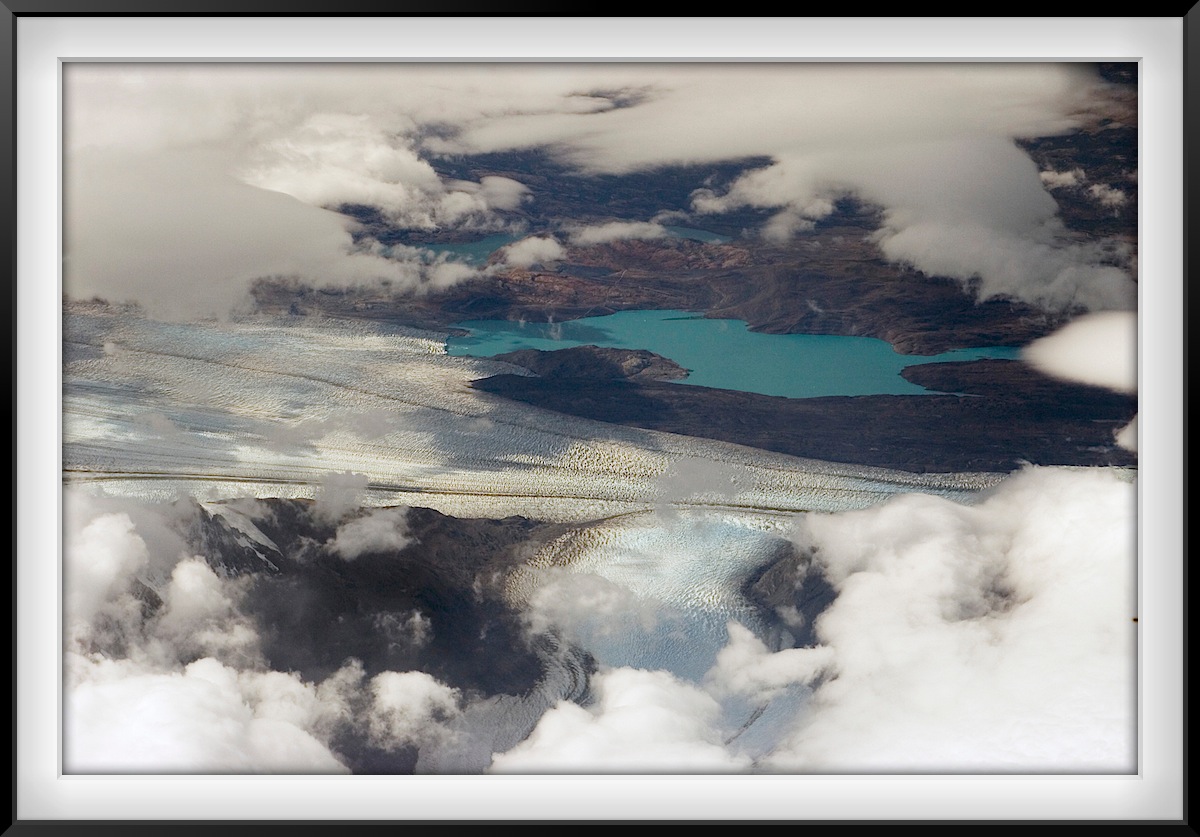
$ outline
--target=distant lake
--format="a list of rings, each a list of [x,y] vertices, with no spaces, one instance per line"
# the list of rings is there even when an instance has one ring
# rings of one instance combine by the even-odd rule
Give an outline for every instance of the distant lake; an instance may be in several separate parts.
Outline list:
[[[521,236],[506,234],[496,234],[472,242],[448,244],[424,244],[419,246],[436,254],[446,254],[449,258],[467,263],[471,265],[484,265],[491,254],[502,247],[518,240]]]
[[[865,337],[795,334],[779,335],[750,332],[743,320],[709,319],[688,311],[657,310],[624,312],[557,323],[527,323],[491,320],[458,322],[454,327],[470,331],[469,336],[448,338],[447,352],[456,356],[490,357],[519,349],[553,350],[586,345],[653,351],[692,371],[679,383],[797,398],[886,394],[918,395],[932,392],[900,377],[900,370],[911,365],[990,358],[1017,359],[1018,347],[989,347],[962,349],[931,356],[900,355],[886,341]]]
[[[731,240],[729,236],[724,236],[704,230],[692,228],[672,226],[668,226],[664,228],[674,237],[693,240],[705,243],[725,243]]]
[[[491,235],[473,242],[446,244],[426,244],[416,245],[437,255],[444,254],[452,259],[476,266],[484,265],[495,251],[525,236],[502,234]],[[704,230],[685,227],[669,226],[665,228],[671,237],[686,239],[707,243],[724,243],[732,240],[727,236],[723,236]]]

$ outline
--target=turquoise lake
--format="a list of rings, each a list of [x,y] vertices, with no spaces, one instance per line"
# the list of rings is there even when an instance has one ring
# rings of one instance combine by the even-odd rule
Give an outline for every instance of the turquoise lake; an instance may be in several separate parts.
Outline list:
[[[552,350],[584,345],[649,350],[673,360],[691,373],[679,383],[797,398],[886,394],[918,395],[932,392],[900,377],[900,370],[910,365],[989,358],[1017,359],[1020,350],[1011,346],[962,349],[932,356],[903,355],[895,352],[887,341],[863,337],[795,334],[777,335],[751,332],[742,320],[707,319],[690,311],[632,311],[556,323],[526,323],[507,321],[465,321],[454,327],[470,331],[470,335],[447,340],[447,353],[457,356],[489,357],[520,349]]]

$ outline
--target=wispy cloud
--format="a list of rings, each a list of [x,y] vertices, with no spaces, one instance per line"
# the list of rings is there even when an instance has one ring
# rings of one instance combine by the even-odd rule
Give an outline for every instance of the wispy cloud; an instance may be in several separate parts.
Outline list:
[[[589,225],[569,227],[570,243],[581,246],[587,246],[621,240],[652,240],[665,237],[670,234],[661,224],[650,222],[614,221],[603,224]]]
[[[347,560],[353,560],[370,551],[398,551],[410,542],[406,529],[407,507],[392,507],[383,509],[371,510],[362,516],[343,522],[338,528],[335,535],[327,544],[328,548]]]

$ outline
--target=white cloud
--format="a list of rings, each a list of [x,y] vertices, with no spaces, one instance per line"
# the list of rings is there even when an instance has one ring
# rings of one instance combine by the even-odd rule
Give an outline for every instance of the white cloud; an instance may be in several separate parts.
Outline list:
[[[510,67],[494,80],[517,77],[542,92],[536,106],[466,122],[467,131],[430,147],[450,150],[502,150],[549,142],[558,143],[573,162],[592,171],[615,172],[636,170],[670,162],[703,162],[755,155],[780,155],[804,146],[822,151],[883,132],[895,143],[938,136],[955,129],[983,135],[1026,135],[1062,129],[1074,124],[1068,109],[1084,103],[1094,83],[1086,69],[1069,65],[1004,64],[944,65],[922,64],[691,65],[576,67],[575,71],[613,88],[639,87],[646,93],[635,107],[568,112],[560,93],[579,83],[578,76],[546,80]]]
[[[1128,200],[1128,196],[1122,191],[1107,184],[1094,184],[1088,188],[1088,194],[1101,205],[1115,209],[1125,204]]]
[[[739,772],[751,766],[749,758],[728,752],[723,744],[725,735],[719,727],[720,706],[712,697],[697,687],[679,680],[666,672],[621,668],[599,672],[590,683],[596,702],[586,707],[564,701],[544,714],[528,737],[515,747],[493,757],[490,773],[571,772],[590,773],[599,772]]]
[[[555,239],[546,237],[528,237],[505,247],[503,251],[505,262],[511,266],[521,268],[529,268],[536,264],[552,262],[562,258],[566,251]]]
[[[67,583],[64,691],[64,767],[67,772],[270,772],[275,773],[346,772],[347,768],[331,747],[333,732],[347,714],[348,690],[338,685],[340,674],[320,684],[306,683],[295,674],[266,671],[253,622],[240,611],[243,581],[219,578],[201,557],[187,557],[177,536],[164,534],[173,526],[187,523],[190,505],[163,506],[90,496],[70,489],[65,496]]]
[[[201,557],[177,553],[168,578],[157,588],[158,604],[145,609],[131,591],[151,569],[155,559],[133,518],[169,526],[188,522],[173,506],[94,498],[74,489],[68,492],[68,560],[79,567],[66,608],[72,630],[66,638],[64,686],[64,766],[68,773],[345,773],[351,760],[334,747],[349,734],[382,749],[445,744],[453,739],[452,722],[462,713],[463,694],[423,672],[383,672],[368,680],[362,662],[351,658],[319,683],[294,673],[268,669],[253,620],[243,611],[245,589],[254,579],[219,577]],[[406,508],[376,510],[340,528],[344,548],[394,541],[403,525]],[[391,639],[417,649],[430,640],[432,622],[418,611],[378,613],[375,627]],[[146,524],[152,543],[172,544]],[[345,533],[356,522],[364,522],[364,531]],[[255,501],[235,504],[249,513]]]
[[[667,503],[704,497],[712,501],[729,500],[736,496],[742,486],[750,482],[747,476],[735,466],[728,463],[694,457],[678,457],[672,461],[667,469],[655,481],[655,487],[659,491],[661,501]]]
[[[102,614],[126,624],[137,619],[141,606],[128,592],[136,573],[147,566],[149,559],[146,544],[136,532],[132,521],[126,513],[104,513],[87,520],[79,520],[77,515],[68,515],[64,553],[64,605],[69,636],[76,642],[86,642],[93,630],[93,625]]]
[[[264,428],[264,443],[271,449],[286,452],[324,439],[341,431],[352,434],[364,440],[374,440],[396,431],[401,425],[396,411],[382,408],[373,409],[369,408],[334,410],[329,415],[319,418],[307,416],[290,423],[274,422]]]
[[[177,671],[151,670],[129,660],[94,660],[69,653],[64,706],[64,770],[68,773],[217,773],[221,772],[284,773],[340,773],[348,770],[312,730],[311,707],[289,716],[280,709],[287,700],[312,703],[313,687],[283,673],[269,680],[257,675],[243,675],[210,658],[198,660]]]
[[[443,180],[414,146],[416,140],[389,132],[367,113],[316,113],[295,128],[262,144],[254,152],[256,162],[246,166],[240,173],[244,182],[263,189],[282,192],[317,207],[334,207],[344,204],[359,204],[379,208],[395,225],[410,229],[435,230],[447,227],[474,226],[486,230],[497,226],[491,215],[497,210],[517,209],[528,191],[522,184],[509,178],[493,176],[474,182]]]
[[[677,162],[701,162],[755,155],[771,156],[773,164],[740,177],[724,194],[698,187],[693,202],[697,212],[719,212],[746,205],[782,210],[765,232],[773,238],[787,237],[828,212],[832,195],[852,192],[884,207],[889,222],[881,243],[889,258],[967,281],[979,277],[982,296],[1009,295],[1054,309],[1073,304],[1095,307],[1128,307],[1133,297],[1129,277],[1100,263],[1092,252],[1057,240],[1056,208],[1030,158],[1014,144],[1013,138],[1057,133],[1078,124],[1078,115],[1107,96],[1083,67],[1067,65],[840,65],[664,68],[653,74],[652,96],[636,107],[594,114],[518,115],[479,122],[446,146],[484,150],[520,147],[540,135],[581,168],[615,173]],[[1006,258],[1020,258],[1026,270],[1005,271]],[[1038,288],[1047,282],[1059,286],[1049,293]],[[976,247],[975,235],[982,235],[986,246]]]
[[[832,652],[831,674],[818,685],[810,705],[766,766],[778,770],[874,772],[973,771],[1129,772],[1136,768],[1136,565],[1134,561],[1137,486],[1104,469],[1031,468],[1010,477],[977,506],[962,506],[934,497],[907,495],[874,509],[835,515],[809,515],[797,537],[812,548],[839,596],[817,622],[819,641]]]
[[[824,647],[783,649],[774,653],[748,629],[736,622],[729,622],[729,643],[719,652],[716,664],[705,677],[706,687],[715,695],[742,694],[761,701],[769,700],[794,684],[807,685],[825,672],[834,662],[835,656],[832,649]]]
[[[1136,451],[1138,446],[1138,441],[1137,416],[1127,425],[1117,432],[1115,440],[1118,445],[1130,451]]]
[[[795,538],[839,595],[816,621],[816,646],[775,652],[737,621],[701,684],[666,671],[601,669],[582,704],[561,702],[542,715],[525,741],[494,756],[493,772],[996,771],[1125,771],[1133,764],[1135,719],[1135,555],[1136,484],[1107,469],[1030,468],[1009,478],[972,506],[924,495],[903,495],[870,510],[804,516]],[[93,549],[100,582],[69,618],[92,620],[76,635],[89,643],[116,612],[123,621],[125,644],[100,653],[68,636],[64,700],[68,771],[343,771],[347,760],[333,747],[340,731],[355,729],[380,749],[450,747],[458,734],[475,741],[468,698],[426,673],[391,671],[367,679],[361,664],[351,660],[320,683],[264,668],[241,607],[240,581],[221,578],[146,522],[156,517],[164,527],[180,513],[167,507],[67,496],[68,545]],[[529,624],[585,641],[638,643],[680,614],[596,575],[550,570],[530,596]],[[133,577],[150,574],[166,550],[174,554],[157,614],[112,607],[132,600]],[[420,647],[430,622],[416,610],[382,614],[375,627],[394,641]],[[763,726],[735,735],[749,708],[769,702]]]
[[[939,223],[887,226],[877,239],[885,255],[895,261],[909,263],[931,274],[948,276],[975,285],[977,297],[983,300],[999,297],[1014,298],[1053,311],[1063,311],[1079,307],[1096,310],[1111,309],[1133,309],[1136,305],[1137,288],[1123,269],[1102,263],[1106,253],[1097,245],[1055,244],[1037,232],[1027,236],[1007,234],[985,226],[947,221]]]
[[[588,246],[622,240],[651,240],[665,237],[670,234],[661,224],[649,222],[612,221],[604,224],[572,227],[568,230],[571,243],[580,246]]]
[[[396,672],[388,671],[371,678],[370,687],[373,702],[368,720],[371,739],[375,746],[388,749],[409,745],[436,742],[451,734],[448,724],[461,713],[461,696],[458,691],[441,683],[427,673],[418,671]]]
[[[348,513],[357,507],[360,496],[366,490],[369,481],[366,475],[348,471],[344,472],[329,472],[323,475],[315,499],[315,512],[328,521],[339,521]]]
[[[1023,359],[1044,373],[1058,378],[1106,388],[1125,393],[1136,393],[1138,386],[1137,314],[1129,312],[1097,312],[1078,317],[1059,330],[1026,346],[1022,352]],[[1130,423],[1116,432],[1114,440],[1118,446],[1136,452],[1138,437],[1136,415]]]
[[[696,193],[695,209],[717,213],[743,206],[778,207],[780,212],[763,233],[777,239],[786,238],[832,211],[830,193],[852,192],[884,208],[884,224],[874,238],[888,259],[912,265],[928,273],[971,283],[980,299],[1009,296],[1055,311],[1077,306],[1089,308],[1132,308],[1136,301],[1136,286],[1123,270],[1104,264],[1105,250],[1098,244],[1063,243],[1055,202],[1044,189],[1031,160],[1005,135],[961,135],[952,129],[944,136],[930,135],[903,141],[873,133],[843,140],[839,146],[814,153],[781,156],[772,166],[741,176],[723,196],[707,190]]]
[[[374,628],[388,639],[390,647],[400,647],[417,648],[427,645],[432,638],[432,620],[424,615],[418,609],[404,612],[386,611],[378,612],[372,620]]]
[[[578,572],[558,567],[547,567],[536,571],[533,582],[536,586],[523,612],[529,631],[535,634],[554,630],[559,632],[569,641],[626,635],[636,631],[651,631],[659,621],[662,603],[653,599],[640,597],[627,588],[595,574]]]
[[[238,581],[220,579],[201,556],[179,561],[175,567],[163,596],[163,609],[151,626],[155,642],[167,642],[170,660],[210,657],[226,662],[234,661],[253,665],[259,661],[258,637],[253,625],[238,609],[242,586]]]
[[[327,547],[347,561],[353,560],[367,552],[399,551],[410,543],[406,525],[407,507],[390,507],[368,511],[362,516],[340,524],[334,537],[327,542]]]
[[[115,302],[137,301],[161,317],[223,316],[246,302],[249,283],[259,277],[293,276],[324,285],[370,284],[386,278],[400,286],[418,286],[422,271],[417,263],[393,261],[353,248],[346,218],[286,196],[252,187],[232,179],[222,156],[207,151],[135,153],[122,150],[91,150],[74,155],[65,169],[64,287],[76,298],[99,296]]]
[[[1045,170],[1038,173],[1041,180],[1049,189],[1070,188],[1078,186],[1087,179],[1086,172],[1081,168],[1075,168],[1065,171]]]
[[[1022,350],[1022,358],[1047,375],[1123,392],[1134,392],[1137,388],[1137,315],[1130,312],[1097,312],[1078,317],[1054,333],[1031,343]]]
[[[446,260],[438,260],[425,267],[425,278],[427,283],[423,288],[431,291],[442,290],[474,276],[480,275],[480,271],[464,263]]]

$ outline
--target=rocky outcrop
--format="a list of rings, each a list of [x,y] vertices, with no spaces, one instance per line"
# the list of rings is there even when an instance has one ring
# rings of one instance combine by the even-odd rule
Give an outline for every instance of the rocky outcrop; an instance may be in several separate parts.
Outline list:
[[[544,378],[581,378],[643,380],[674,380],[686,378],[688,371],[670,359],[646,350],[631,350],[591,346],[584,346],[552,351],[526,349],[498,355],[494,359],[523,367]]]
[[[457,519],[426,508],[356,509],[334,517],[310,500],[244,499],[195,508],[180,516],[180,532],[191,550],[223,576],[238,576],[239,611],[252,621],[258,648],[270,670],[296,673],[308,682],[320,682],[355,660],[367,679],[384,672],[425,672],[466,699],[485,705],[494,698],[513,708],[505,734],[520,741],[542,713],[561,700],[581,700],[596,666],[590,655],[551,632],[534,632],[504,593],[507,577],[541,541],[560,536],[564,527],[523,518]],[[424,744],[376,742],[366,718],[372,694],[363,688],[335,724],[333,746],[355,773],[411,773],[428,754]],[[334,545],[340,529],[380,512],[403,534],[348,553]],[[133,591],[147,617],[162,608],[162,597],[140,581]],[[271,555],[270,567],[246,543],[246,529],[253,535],[250,541]]]

